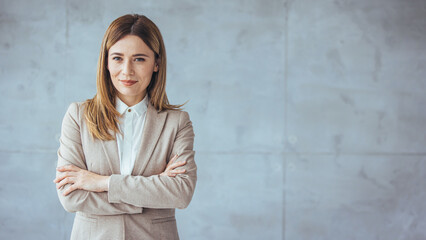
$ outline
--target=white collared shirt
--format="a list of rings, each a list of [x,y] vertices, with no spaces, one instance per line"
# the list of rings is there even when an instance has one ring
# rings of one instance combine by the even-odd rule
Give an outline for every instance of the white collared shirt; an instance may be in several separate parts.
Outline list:
[[[145,122],[145,118],[148,105],[148,99],[147,94],[144,99],[135,105],[131,107],[129,107],[117,97],[116,100],[116,109],[122,115],[119,119],[119,128],[122,134],[118,133],[116,135],[120,161],[120,171],[122,175],[131,175],[132,171],[134,167],[135,161],[140,149],[141,145],[142,134],[143,128]]]

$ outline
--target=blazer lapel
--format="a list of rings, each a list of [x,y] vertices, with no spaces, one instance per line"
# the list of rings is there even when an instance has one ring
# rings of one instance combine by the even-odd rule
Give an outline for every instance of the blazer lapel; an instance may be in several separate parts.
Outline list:
[[[158,112],[149,102],[142,134],[141,147],[137,157],[135,163],[132,173],[133,176],[142,175],[147,165],[150,160],[151,156],[160,136],[164,126],[167,114],[167,112]]]
[[[111,140],[109,141],[100,141],[102,144],[103,149],[106,154],[107,161],[110,168],[112,172],[112,174],[121,174],[120,171],[120,160],[118,152],[118,148],[116,140]],[[110,134],[115,135],[114,131],[109,130]]]

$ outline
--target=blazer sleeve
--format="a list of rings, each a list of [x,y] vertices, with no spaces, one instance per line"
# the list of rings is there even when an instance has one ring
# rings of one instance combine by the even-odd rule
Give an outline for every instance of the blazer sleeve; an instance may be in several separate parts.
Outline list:
[[[125,203],[140,207],[151,208],[177,208],[182,209],[188,207],[193,195],[197,178],[197,168],[194,159],[195,152],[193,150],[194,134],[192,125],[187,112],[180,112],[178,131],[172,147],[172,155],[177,154],[179,155],[178,161],[186,160],[187,164],[179,168],[186,168],[186,173],[177,175],[176,177],[170,177],[166,176],[154,175],[148,177],[142,176],[129,176],[115,174],[111,175],[108,196],[109,203]]]
[[[67,184],[56,190],[60,201],[65,210],[69,212],[83,212],[98,215],[108,215],[141,213],[143,208],[123,203],[112,203],[108,202],[108,197],[107,192],[92,192],[84,190],[76,190],[64,197],[62,193],[71,185]],[[71,164],[83,169],[87,170],[86,162],[82,146],[79,121],[79,107],[76,103],[72,103],[69,107],[63,119],[60,141],[60,146],[58,152],[58,158],[57,167],[61,166]],[[60,174],[57,170],[56,175]]]

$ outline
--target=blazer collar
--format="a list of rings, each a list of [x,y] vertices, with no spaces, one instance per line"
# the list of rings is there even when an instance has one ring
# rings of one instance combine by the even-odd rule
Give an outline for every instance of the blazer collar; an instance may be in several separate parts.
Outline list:
[[[160,136],[166,121],[167,112],[163,111],[159,112],[149,103],[146,115],[142,136],[140,149],[133,168],[132,173],[133,176],[142,175],[147,165],[150,160],[151,156]],[[119,159],[117,141],[115,140],[108,141],[101,141],[104,150],[106,154],[108,163],[111,170],[112,174],[120,174],[120,161]],[[116,134],[111,131],[110,132],[112,134]]]
[[[141,144],[139,152],[137,157],[135,163],[132,173],[133,176],[142,175],[146,167],[151,159],[152,154],[157,143],[163,130],[164,125],[166,120],[167,112],[164,111],[160,112],[157,111],[152,104],[148,104],[148,107],[146,117],[142,134]]]

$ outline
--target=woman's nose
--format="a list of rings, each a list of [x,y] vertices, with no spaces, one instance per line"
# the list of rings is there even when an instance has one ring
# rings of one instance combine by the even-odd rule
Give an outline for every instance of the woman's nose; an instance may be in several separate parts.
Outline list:
[[[129,61],[125,61],[123,65],[121,66],[123,66],[122,71],[122,73],[126,75],[130,75],[134,74],[132,63]]]

